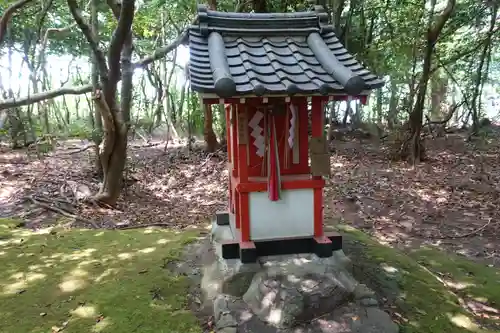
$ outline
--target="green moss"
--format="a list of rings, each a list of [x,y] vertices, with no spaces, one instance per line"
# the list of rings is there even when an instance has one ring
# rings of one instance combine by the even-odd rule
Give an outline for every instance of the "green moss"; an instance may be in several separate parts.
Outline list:
[[[446,285],[457,294],[463,297],[474,299],[491,304],[493,306],[500,306],[500,270],[476,263],[459,256],[440,251],[436,248],[430,247],[425,247],[410,253],[410,256],[441,278]]]
[[[500,292],[500,274],[498,270],[478,264],[456,256],[451,256],[433,248],[423,248],[408,254],[376,242],[367,235],[353,228],[345,226],[339,226],[340,231],[344,233],[348,242],[355,242],[362,251],[356,254],[354,265],[364,266],[368,263],[376,266],[376,274],[373,269],[367,274],[366,281],[361,281],[378,291],[387,291],[387,283],[392,284],[390,293],[382,292],[385,296],[392,293],[388,297],[395,306],[394,312],[398,314],[402,319],[400,323],[402,333],[463,333],[478,332],[482,333],[497,332],[498,323],[482,318],[474,318],[473,314],[462,307],[459,298],[462,294],[479,300],[487,300],[491,306],[498,305]],[[444,280],[443,276],[449,276],[449,284]],[[457,285],[464,289],[457,290]]]
[[[11,235],[12,230],[18,226],[22,225],[22,221],[20,219],[12,218],[0,218],[0,240],[6,238],[10,237]]]
[[[183,246],[197,237],[197,231],[180,233],[157,229],[143,229],[124,231],[60,230],[54,233],[36,234],[23,229],[10,229],[9,238],[0,239],[0,310],[1,332],[46,333],[54,327],[64,328],[64,332],[78,333],[99,332],[127,333],[131,332],[154,333],[160,332],[187,333],[201,331],[196,319],[186,308],[187,278],[176,275],[164,268],[164,261],[180,255]]]

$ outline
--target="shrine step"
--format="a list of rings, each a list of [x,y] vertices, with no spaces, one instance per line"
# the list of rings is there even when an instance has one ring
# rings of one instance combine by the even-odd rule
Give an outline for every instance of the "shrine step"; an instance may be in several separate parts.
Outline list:
[[[243,242],[241,247],[239,242],[235,240],[222,242],[222,257],[225,259],[239,259],[244,263],[248,263],[255,262],[259,257],[275,255],[282,255],[308,253],[314,253],[319,257],[330,257],[334,251],[342,249],[342,236],[337,233],[329,233],[322,237],[289,238],[287,239],[279,239],[250,242],[253,246]]]

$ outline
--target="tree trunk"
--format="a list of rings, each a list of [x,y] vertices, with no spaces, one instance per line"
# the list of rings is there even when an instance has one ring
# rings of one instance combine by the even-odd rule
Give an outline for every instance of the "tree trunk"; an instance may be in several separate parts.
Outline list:
[[[100,108],[94,102],[93,109],[95,113],[89,117],[93,117],[93,124],[94,126],[92,134],[92,140],[95,144],[94,153],[94,163],[97,174],[101,177],[103,176],[103,170],[100,158],[100,146],[102,142],[103,132],[103,125],[102,116],[100,112]],[[99,41],[99,33],[98,10],[99,0],[91,0],[91,30],[98,44]],[[94,92],[99,88],[99,72],[98,61],[95,54],[91,53],[91,80]]]
[[[92,50],[99,69],[100,84],[103,88],[95,91],[94,96],[95,105],[102,117],[104,133],[103,147],[99,155],[102,166],[103,180],[99,191],[94,199],[111,206],[115,206],[121,192],[123,172],[125,167],[127,146],[127,135],[130,124],[130,112],[132,101],[132,89],[133,67],[131,62],[132,46],[132,36],[131,29],[135,11],[135,0],[122,0],[120,4],[111,1],[107,2],[118,21],[117,26],[110,41],[107,60],[95,36],[81,15],[76,0],[67,0],[70,11]],[[117,102],[117,85],[121,78],[121,87],[120,106]]]
[[[206,145],[205,150],[210,153],[211,152],[215,152],[218,147],[218,141],[213,129],[213,119],[212,106],[203,104],[200,98],[200,107],[204,112],[204,140]]]
[[[170,87],[175,69],[176,62],[177,58],[177,49],[175,49],[173,54],[172,67],[169,74],[166,65],[167,62],[165,58],[162,62],[163,77],[165,84],[165,91],[163,97],[163,108],[165,115],[165,119],[167,127],[167,142],[172,138],[178,139],[178,134],[174,126],[172,119],[172,105],[170,99]],[[165,44],[167,40],[167,35],[165,29],[165,24],[162,24],[162,33]],[[163,15],[162,17],[162,23],[163,21]]]
[[[2,43],[8,29],[8,25],[9,21],[16,11],[20,9],[33,0],[18,0],[10,5],[10,6],[6,8],[3,14],[0,18],[0,47]]]
[[[187,79],[183,87],[182,87],[179,104],[177,115],[178,119],[178,122],[182,121],[184,107],[186,96],[186,90],[189,89]],[[189,108],[189,98],[188,100],[188,110]],[[182,127],[180,128],[187,128],[181,125]]]
[[[383,93],[382,89],[378,89],[376,93],[376,98],[377,96],[376,103],[376,121],[378,125],[382,124],[383,114]]]
[[[212,105],[203,105],[201,98],[200,100],[200,107],[203,112],[204,116],[204,132],[205,150],[208,152],[215,152],[218,146],[217,138],[213,129],[213,120]],[[209,0],[208,5],[209,9],[213,10],[217,10],[217,0]]]
[[[445,100],[448,86],[447,77],[441,77],[440,74],[441,71],[438,70],[433,73],[431,80],[431,120],[436,121],[440,120],[443,116],[442,104]]]
[[[472,98],[472,118],[473,122],[472,131],[471,135],[477,135],[479,128],[479,124],[480,114],[481,108],[480,97],[482,93],[482,84],[487,78],[487,71],[483,75],[483,68],[486,62],[488,68],[489,61],[492,36],[495,27],[496,19],[497,14],[499,6],[497,2],[493,2],[491,6],[491,16],[490,25],[489,29],[487,33],[487,38],[482,50],[481,55],[475,76],[475,83]]]
[[[347,126],[347,123],[348,117],[351,111],[350,100],[348,100],[350,99],[346,100],[346,107],[342,122],[342,126],[345,127]]]
[[[397,106],[398,108],[398,102],[399,94],[397,82],[393,79],[392,81],[391,79],[391,93],[389,101],[389,109],[387,115],[387,121],[389,130],[395,129],[393,128],[398,125],[398,111]]]
[[[432,61],[432,57],[436,43],[443,28],[455,8],[456,0],[448,0],[446,7],[442,13],[438,17],[435,24],[433,24],[434,18],[433,18],[436,0],[432,0],[431,9],[429,16],[429,20],[426,45],[423,64],[422,75],[419,82],[415,105],[410,115],[409,123],[410,127],[410,134],[403,144],[401,150],[403,158],[407,156],[411,159],[412,164],[420,163],[424,156],[423,146],[421,144],[421,140],[420,136],[422,128],[423,113],[428,82],[431,74]]]
[[[253,0],[253,8],[254,12],[259,13],[266,13],[267,11],[267,5],[266,0]]]

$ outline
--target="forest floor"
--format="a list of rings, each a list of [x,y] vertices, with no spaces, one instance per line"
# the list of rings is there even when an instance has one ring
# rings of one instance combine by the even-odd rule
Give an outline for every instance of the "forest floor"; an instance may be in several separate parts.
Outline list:
[[[488,285],[498,282],[500,263],[499,211],[500,199],[500,132],[491,129],[488,135],[472,142],[466,142],[460,133],[427,141],[429,160],[413,168],[404,162],[392,162],[388,159],[387,147],[377,142],[355,140],[336,141],[332,146],[332,175],[325,190],[325,220],[330,224],[347,224],[365,232],[381,243],[389,245],[414,256],[415,250],[427,245],[475,262],[475,269],[463,264],[445,265],[451,260],[445,255],[422,256],[422,251],[413,259],[439,276],[473,277],[476,273],[489,276]],[[0,145],[0,216],[23,220],[18,226],[37,231],[49,226],[66,227],[97,227],[101,229],[134,229],[129,232],[140,232],[145,225],[165,226],[170,232],[208,227],[208,222],[217,210],[225,210],[227,185],[226,154],[222,151],[206,155],[199,147],[190,152],[183,144],[171,145],[165,152],[163,143],[130,142],[126,176],[127,184],[116,210],[77,204],[79,198],[97,190],[99,185],[92,166],[93,149],[88,149],[88,143],[80,140],[59,142],[57,149],[40,158],[23,150],[12,151]],[[486,290],[467,310],[498,320],[500,315],[497,298],[483,300],[489,296]],[[492,269],[487,274],[478,267]],[[473,283],[485,283],[481,278]]]
[[[468,144],[461,134],[453,134],[427,141],[429,160],[414,168],[403,162],[391,162],[386,156],[387,147],[370,141],[362,142],[358,140],[336,141],[332,146],[332,175],[328,182],[324,196],[325,221],[345,223],[361,229],[384,243],[401,248],[416,248],[423,244],[431,244],[466,257],[500,267],[500,157],[500,132],[492,131],[487,138]],[[79,198],[97,190],[99,185],[92,164],[93,149],[81,150],[89,144],[78,140],[60,142],[57,149],[40,159],[32,152],[28,156],[24,150],[12,151],[0,145],[0,217],[15,216],[22,217],[28,228],[36,229],[55,223],[70,223],[77,226],[93,224],[105,228],[125,228],[145,224],[156,224],[179,229],[207,224],[217,210],[225,210],[227,202],[227,188],[226,153],[222,151],[206,155],[199,146],[190,152],[185,146],[172,144],[165,153],[163,144],[134,141],[130,145],[126,177],[128,183],[115,210],[86,206],[73,207]],[[69,212],[64,215],[46,211],[47,205]],[[74,222],[73,216],[81,217]]]

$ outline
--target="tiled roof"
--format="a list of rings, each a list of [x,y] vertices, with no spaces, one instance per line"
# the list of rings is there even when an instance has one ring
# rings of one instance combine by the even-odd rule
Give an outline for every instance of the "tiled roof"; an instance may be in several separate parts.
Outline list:
[[[315,6],[314,11],[276,14],[248,13],[230,13],[207,10],[205,6],[199,5],[197,23],[189,28],[189,43],[190,51],[189,72],[191,87],[195,92],[214,93],[221,97],[229,97],[252,94],[259,96],[267,96],[281,94],[319,94],[345,93],[351,95],[358,95],[363,91],[383,87],[383,81],[371,73],[352,57],[336,37],[332,26],[327,25],[327,18],[321,6]]]

